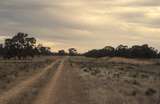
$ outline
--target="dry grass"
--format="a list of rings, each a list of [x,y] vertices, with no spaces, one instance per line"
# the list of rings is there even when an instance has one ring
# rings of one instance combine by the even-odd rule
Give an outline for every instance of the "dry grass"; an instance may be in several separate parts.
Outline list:
[[[83,57],[82,61],[80,61],[80,57],[78,58],[73,58],[72,61],[80,68],[79,72],[81,76],[84,80],[88,86],[88,88],[90,95],[91,100],[95,101],[96,103],[97,104],[145,104],[158,104],[160,99],[159,97],[160,95],[160,65],[156,64],[155,63],[159,60],[141,60],[137,59],[117,58],[107,58],[91,60],[86,58],[85,60]]]
[[[13,87],[14,86],[18,83],[33,75],[34,74],[41,72],[43,68],[55,60],[57,58],[49,57],[40,57],[38,58],[38,57],[32,60],[1,60],[0,65],[0,91],[1,93],[6,91]]]
[[[122,63],[131,64],[135,64],[142,65],[142,64],[146,65],[150,65],[155,64],[155,62],[151,60],[145,59],[133,59],[125,58],[117,57],[113,57],[115,58],[111,58],[107,61],[109,62]]]

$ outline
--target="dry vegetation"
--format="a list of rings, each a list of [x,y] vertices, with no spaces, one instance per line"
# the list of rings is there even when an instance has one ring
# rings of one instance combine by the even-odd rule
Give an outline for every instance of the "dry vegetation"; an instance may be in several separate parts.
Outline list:
[[[32,76],[37,73],[40,73],[43,69],[45,67],[55,60],[53,57],[37,57],[32,60],[3,60],[0,61],[0,91],[2,95],[2,92],[5,92],[20,82]]]
[[[110,58],[106,57],[106,58],[97,59],[81,57],[75,57],[70,60],[77,66],[81,69],[79,70],[81,78],[83,78],[85,82],[86,88],[89,94],[90,100],[95,102],[93,103],[100,104],[160,104],[160,63],[158,59],[156,60],[135,59],[119,58]]]
[[[75,104],[160,104],[160,59],[138,59],[116,58],[118,57],[110,58],[109,57],[94,59],[96,58],[76,57],[64,57],[65,61],[62,60],[60,61],[61,58],[57,57],[38,57],[31,60],[21,60],[23,61],[15,60],[1,60],[0,63],[0,102],[7,102],[2,104],[38,104],[33,101],[43,102],[54,102],[56,104],[72,104],[71,101]],[[50,98],[50,100],[47,99]],[[51,104],[47,103],[45,104]]]

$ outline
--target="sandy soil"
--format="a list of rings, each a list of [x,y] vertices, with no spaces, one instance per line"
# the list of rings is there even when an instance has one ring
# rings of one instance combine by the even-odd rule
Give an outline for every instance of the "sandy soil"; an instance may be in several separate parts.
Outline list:
[[[69,62],[68,57],[66,57],[64,58],[56,61],[51,64],[45,68],[42,72],[37,74],[26,80],[21,82],[16,86],[12,88],[8,91],[0,95],[0,104],[89,104],[89,99],[88,101],[87,93],[83,90],[85,89],[83,86],[83,81],[80,80],[80,78],[77,73]]]
[[[4,92],[6,92],[13,87],[20,83],[20,82],[25,80],[29,78],[30,77],[34,76],[36,73],[40,73],[44,68],[53,62],[58,58],[60,57],[48,57],[50,58],[44,57],[39,57],[39,59],[33,59],[36,61],[30,60],[3,60],[6,62],[0,62],[0,90],[1,94]]]

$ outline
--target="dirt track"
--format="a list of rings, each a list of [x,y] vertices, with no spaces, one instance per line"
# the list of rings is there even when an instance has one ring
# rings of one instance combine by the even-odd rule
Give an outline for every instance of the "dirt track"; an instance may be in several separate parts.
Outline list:
[[[70,63],[68,62],[68,58],[64,58],[60,60],[58,60],[56,61],[47,67],[40,73],[37,73],[39,74],[33,76],[27,80],[19,83],[18,85],[3,94],[1,94],[0,99],[0,104],[89,104],[89,101],[87,96],[83,90],[84,89],[81,84],[81,82],[79,78],[76,74],[76,71],[72,68]]]

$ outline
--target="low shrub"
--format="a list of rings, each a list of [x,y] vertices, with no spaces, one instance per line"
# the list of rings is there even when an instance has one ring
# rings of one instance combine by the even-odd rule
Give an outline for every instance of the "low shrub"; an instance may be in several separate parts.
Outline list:
[[[145,93],[145,95],[150,96],[154,95],[156,92],[156,90],[152,88],[148,88]]]

